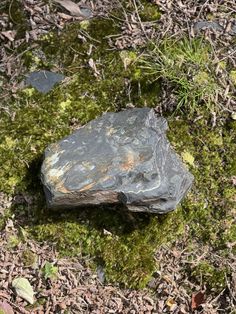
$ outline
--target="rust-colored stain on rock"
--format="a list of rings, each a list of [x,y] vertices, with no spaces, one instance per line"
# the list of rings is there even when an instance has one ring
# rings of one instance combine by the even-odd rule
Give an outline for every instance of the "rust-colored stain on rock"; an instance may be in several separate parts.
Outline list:
[[[134,168],[137,163],[137,159],[133,152],[131,151],[130,151],[126,154],[125,159],[122,163],[121,162],[120,169],[127,171],[132,170],[130,169]]]

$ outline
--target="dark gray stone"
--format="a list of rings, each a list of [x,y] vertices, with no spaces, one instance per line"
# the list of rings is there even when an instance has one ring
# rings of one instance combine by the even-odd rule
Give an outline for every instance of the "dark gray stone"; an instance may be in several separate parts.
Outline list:
[[[195,23],[194,26],[195,31],[199,31],[207,29],[211,29],[211,30],[219,32],[223,32],[225,31],[224,27],[219,24],[218,22],[214,21],[199,21]],[[231,26],[231,28],[227,31],[231,36],[236,35],[236,22],[234,22]]]
[[[65,77],[61,74],[56,73],[44,70],[45,71],[39,71],[30,73],[26,79],[26,85],[30,85],[42,93],[47,93],[51,90],[52,90],[55,84],[63,80],[64,78]]]
[[[92,10],[88,7],[82,6],[78,7],[80,8],[81,13],[83,16],[83,17],[87,18],[91,18],[92,16]]]
[[[224,28],[220,25],[219,24],[219,23],[212,21],[199,21],[195,23],[194,28],[197,31],[206,30],[204,29],[209,29],[221,32]]]
[[[167,123],[163,117],[156,117],[154,111],[148,108],[126,110],[118,113],[108,113],[82,127],[69,136],[48,147],[45,152],[45,158],[42,166],[41,175],[49,208],[68,208],[86,205],[111,204],[124,204],[130,211],[164,213],[173,210],[184,196],[192,184],[193,177],[187,170],[171,147],[166,137]]]

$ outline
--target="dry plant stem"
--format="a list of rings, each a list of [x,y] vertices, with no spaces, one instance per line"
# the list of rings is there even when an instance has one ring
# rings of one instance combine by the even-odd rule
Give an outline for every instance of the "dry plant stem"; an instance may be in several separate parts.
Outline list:
[[[146,32],[140,17],[137,6],[136,1],[137,0],[133,0],[134,7],[137,15],[138,20],[140,24],[140,26],[147,40],[149,40],[149,39]]]

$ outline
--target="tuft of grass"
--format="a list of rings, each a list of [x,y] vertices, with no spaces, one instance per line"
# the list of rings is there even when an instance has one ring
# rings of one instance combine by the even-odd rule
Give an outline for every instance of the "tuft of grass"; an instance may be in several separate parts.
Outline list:
[[[140,66],[145,74],[156,78],[154,80],[161,80],[166,83],[169,83],[177,99],[177,105],[176,110],[181,109],[182,111],[193,112],[198,111],[198,108],[203,106],[208,108],[210,110],[216,110],[218,94],[221,92],[221,88],[217,82],[214,72],[214,64],[212,58],[212,53],[210,45],[201,38],[193,39],[184,38],[180,40],[166,38],[160,45],[154,45],[154,47],[147,55],[143,55],[140,62]]]

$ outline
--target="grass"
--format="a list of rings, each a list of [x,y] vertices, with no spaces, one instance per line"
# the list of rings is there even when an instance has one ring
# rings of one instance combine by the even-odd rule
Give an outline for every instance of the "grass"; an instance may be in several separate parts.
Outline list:
[[[217,110],[217,95],[221,92],[221,88],[217,82],[214,72],[215,66],[212,57],[212,50],[210,45],[201,38],[194,39],[184,38],[180,40],[166,38],[160,45],[156,45],[141,58],[140,65],[144,73],[153,77],[157,80],[161,80],[166,83],[169,83],[174,90],[177,100],[176,110],[182,110],[186,112],[196,112],[198,108],[202,106],[207,107],[211,111]]]

